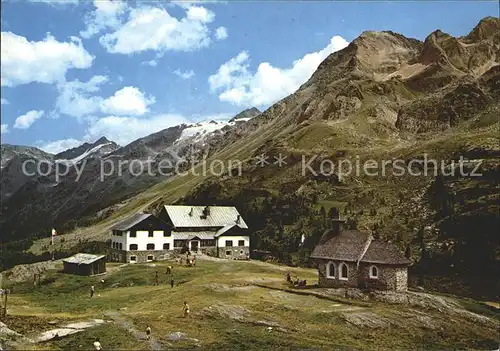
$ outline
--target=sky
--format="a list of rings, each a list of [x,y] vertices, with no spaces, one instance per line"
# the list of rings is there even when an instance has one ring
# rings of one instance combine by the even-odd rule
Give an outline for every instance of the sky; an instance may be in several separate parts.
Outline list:
[[[123,145],[141,137],[174,125],[212,119],[221,120],[229,118],[246,108],[255,106],[262,111],[299,88],[329,54],[342,49],[365,30],[389,30],[422,40],[432,31],[440,29],[454,36],[465,35],[485,16],[499,16],[498,2],[462,1],[367,1],[363,2],[347,1],[330,2],[254,1],[225,2],[207,1],[169,3],[164,1],[46,0],[1,0],[1,143],[35,146],[53,153],[104,137]]]

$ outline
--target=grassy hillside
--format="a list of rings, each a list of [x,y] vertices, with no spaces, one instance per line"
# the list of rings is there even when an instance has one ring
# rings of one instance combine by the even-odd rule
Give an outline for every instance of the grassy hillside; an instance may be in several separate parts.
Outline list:
[[[97,277],[80,277],[49,271],[38,288],[33,287],[32,282],[9,284],[14,291],[9,300],[9,316],[4,322],[12,329],[31,338],[53,327],[47,323],[56,319],[60,323],[102,318],[108,321],[105,325],[87,329],[83,332],[45,343],[20,345],[27,349],[90,349],[95,337],[99,337],[105,349],[171,348],[180,349],[198,347],[209,350],[231,349],[236,350],[289,348],[307,348],[328,349],[348,347],[361,348],[494,348],[500,340],[496,331],[500,315],[474,300],[457,300],[424,294],[416,299],[416,304],[389,304],[375,301],[363,302],[329,295],[327,290],[314,288],[295,290],[286,284],[284,275],[289,268],[255,261],[246,262],[199,260],[197,266],[190,268],[174,265],[175,288],[171,288],[164,273],[168,262],[120,267],[108,264],[108,274]],[[317,278],[315,270],[292,268],[291,273],[313,285]],[[193,316],[189,319],[182,318],[182,301],[188,301]],[[146,341],[143,333],[148,323],[152,327],[154,340]],[[156,269],[160,274],[160,286],[152,286]],[[91,299],[88,295],[91,284],[96,286],[96,295]],[[176,332],[184,333],[181,340],[173,340]]]

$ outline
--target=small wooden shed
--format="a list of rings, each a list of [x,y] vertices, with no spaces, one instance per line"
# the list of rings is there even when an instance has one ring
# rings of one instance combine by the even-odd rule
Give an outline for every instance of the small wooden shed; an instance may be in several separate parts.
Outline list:
[[[66,273],[78,275],[83,275],[88,276],[102,273],[106,272],[106,266],[105,255],[96,255],[83,253],[79,253],[67,258],[63,259],[64,271]]]

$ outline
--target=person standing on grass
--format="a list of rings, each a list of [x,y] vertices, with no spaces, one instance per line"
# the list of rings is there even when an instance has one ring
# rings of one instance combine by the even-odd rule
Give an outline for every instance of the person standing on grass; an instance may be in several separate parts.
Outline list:
[[[170,283],[172,289],[174,286],[174,279],[172,275],[171,278]]]
[[[155,281],[154,285],[159,285],[159,281],[158,272],[156,269],[155,274]]]
[[[95,292],[95,287],[92,285],[90,289],[90,297],[92,298]]]
[[[196,255],[194,255],[193,259],[192,263],[193,261],[193,266],[196,266],[196,257],[197,259]]]
[[[102,347],[100,342],[98,338],[94,341],[93,346],[94,346],[94,350],[98,350],[98,351],[102,350]]]
[[[146,339],[149,340],[150,338],[151,333],[151,329],[149,325],[147,325],[146,330]]]
[[[190,312],[189,306],[188,305],[186,301],[185,300],[183,309],[184,315],[185,318],[189,318]]]

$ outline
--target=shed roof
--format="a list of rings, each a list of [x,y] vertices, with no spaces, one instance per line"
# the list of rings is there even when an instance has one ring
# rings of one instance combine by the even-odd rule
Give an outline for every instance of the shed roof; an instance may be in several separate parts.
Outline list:
[[[356,230],[343,230],[337,235],[331,230],[327,230],[323,235],[319,243],[313,251],[311,258],[316,258],[346,261],[372,263],[396,265],[408,265],[411,263],[399,250],[394,244],[389,243],[378,240],[374,240],[372,236],[361,233]]]
[[[237,209],[231,206],[209,206],[210,214],[203,219],[203,211],[206,206],[194,206],[172,205],[165,205],[165,209],[172,223],[176,227],[224,227],[230,224],[235,224],[244,229],[248,229],[247,225],[241,217]],[[240,216],[239,222],[237,223],[238,216]]]
[[[62,260],[63,262],[79,264],[90,264],[96,261],[105,257],[105,255],[96,255],[84,253],[78,253],[70,257],[66,258]]]
[[[128,230],[139,223],[153,215],[151,214],[149,214],[137,213],[133,215],[122,221],[117,223],[110,227],[110,230],[118,230],[123,231]]]

